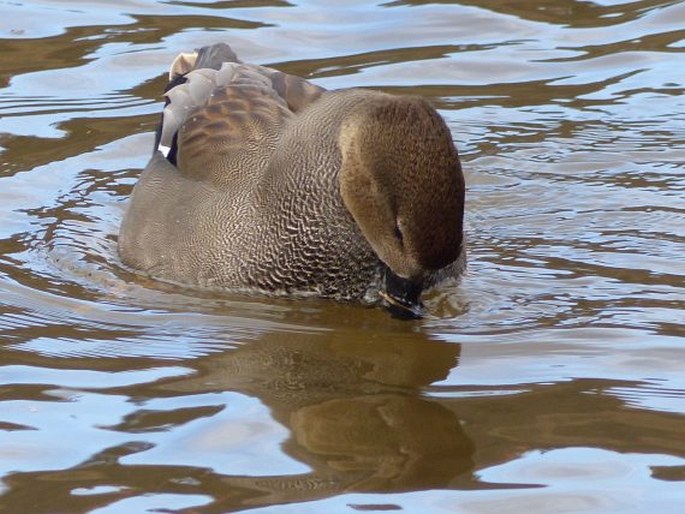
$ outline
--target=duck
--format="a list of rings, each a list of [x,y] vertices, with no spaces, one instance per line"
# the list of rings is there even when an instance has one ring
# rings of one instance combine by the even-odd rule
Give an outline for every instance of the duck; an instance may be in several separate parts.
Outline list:
[[[172,63],[152,156],[133,187],[120,228],[117,248],[123,265],[154,279],[196,288],[299,297],[312,296],[384,306],[394,318],[415,319],[425,316],[422,293],[447,279],[459,279],[465,268],[464,229],[465,182],[458,152],[446,123],[433,106],[424,98],[357,88],[327,90],[303,78],[260,65],[242,62],[227,43],[219,43],[181,54]]]

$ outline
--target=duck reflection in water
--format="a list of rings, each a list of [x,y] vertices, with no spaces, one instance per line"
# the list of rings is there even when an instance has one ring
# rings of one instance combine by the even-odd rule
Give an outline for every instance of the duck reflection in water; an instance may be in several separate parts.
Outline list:
[[[421,341],[403,339],[402,335],[392,340],[371,336],[366,340],[349,340],[341,333],[323,335],[271,335],[228,352],[207,357],[199,362],[198,375],[164,384],[166,390],[192,393],[233,390],[258,398],[271,409],[272,417],[289,429],[292,436],[282,445],[285,453],[312,468],[309,474],[253,477],[223,476],[221,481],[228,486],[259,492],[257,497],[252,496],[248,504],[276,504],[315,499],[346,492],[394,492],[448,487],[454,479],[472,468],[473,444],[464,432],[455,414],[436,401],[422,395],[421,389],[445,378],[458,361],[461,346],[425,340]]]

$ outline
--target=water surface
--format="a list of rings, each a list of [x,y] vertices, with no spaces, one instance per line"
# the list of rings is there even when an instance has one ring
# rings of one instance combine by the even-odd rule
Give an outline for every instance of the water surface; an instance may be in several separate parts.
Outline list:
[[[444,1],[95,1],[30,0],[0,4],[0,511],[11,513],[253,512],[294,513],[397,511],[424,513],[677,513],[685,502],[685,84],[685,2],[664,0]],[[302,75],[327,88],[358,86],[426,96],[440,109],[461,152],[468,185],[467,218],[470,264],[462,285],[434,292],[427,301],[431,316],[420,322],[398,322],[379,310],[324,301],[205,294],[144,279],[124,268],[116,256],[116,237],[126,200],[150,152],[167,66],[178,52],[224,40],[244,59]]]

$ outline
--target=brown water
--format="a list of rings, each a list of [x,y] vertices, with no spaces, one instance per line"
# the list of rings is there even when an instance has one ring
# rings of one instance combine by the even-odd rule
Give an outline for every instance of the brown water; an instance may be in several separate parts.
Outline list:
[[[685,505],[685,1],[439,1],[343,2],[321,1],[0,0],[0,486],[0,511],[10,513],[218,513],[238,511],[299,514],[395,511],[414,513],[681,513]],[[116,235],[128,194],[150,152],[166,67],[178,52],[221,40],[229,41],[244,59],[302,75],[328,88],[360,86],[425,95],[439,106],[463,155],[468,187],[469,272],[461,286],[433,293],[428,303],[432,316],[421,322],[397,322],[379,310],[329,302],[207,295],[146,281],[123,268],[115,253]]]

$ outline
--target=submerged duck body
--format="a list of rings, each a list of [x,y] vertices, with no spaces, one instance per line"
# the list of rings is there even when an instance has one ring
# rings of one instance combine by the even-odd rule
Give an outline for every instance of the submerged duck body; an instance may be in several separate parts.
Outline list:
[[[444,121],[425,100],[357,89],[327,91],[300,78],[256,65],[241,63],[226,44],[217,44],[193,54],[183,54],[172,64],[165,108],[153,154],[132,193],[119,235],[119,252],[123,263],[159,279],[200,287],[310,295],[374,302],[382,297],[393,312],[402,317],[418,317],[421,291],[448,277],[457,277],[464,268],[463,234],[464,180],[456,150]]]

